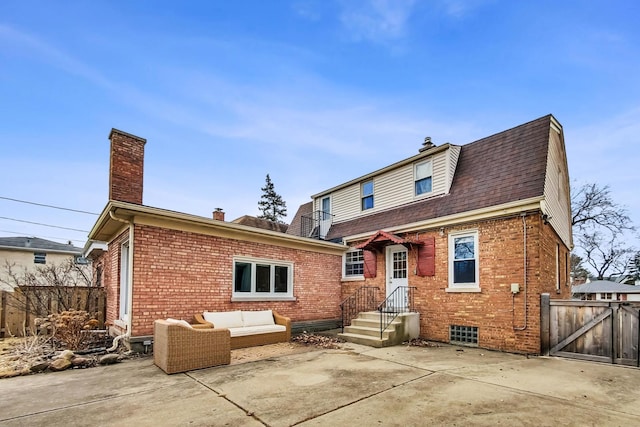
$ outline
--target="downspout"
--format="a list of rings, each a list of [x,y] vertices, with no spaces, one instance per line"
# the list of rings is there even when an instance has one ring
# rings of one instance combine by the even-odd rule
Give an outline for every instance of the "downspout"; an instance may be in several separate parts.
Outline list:
[[[527,321],[528,315],[527,302],[528,298],[527,285],[527,240],[526,217],[526,212],[523,212],[521,215],[523,223],[523,254],[524,262],[523,260],[524,272],[523,276],[524,298],[524,326],[520,327],[515,327],[515,293],[512,294],[512,307],[513,311],[514,323],[513,329],[516,331],[523,331],[527,329]]]
[[[129,295],[127,299],[129,307],[128,308],[129,315],[127,320],[126,331],[125,333],[117,336],[114,339],[111,347],[105,351],[110,352],[115,351],[118,347],[120,340],[130,337],[131,333],[132,288],[133,264],[133,239],[134,235],[132,222],[116,217],[110,209],[109,215],[113,220],[118,221],[127,225],[129,230],[129,266],[128,277],[127,279],[129,283],[128,290]]]

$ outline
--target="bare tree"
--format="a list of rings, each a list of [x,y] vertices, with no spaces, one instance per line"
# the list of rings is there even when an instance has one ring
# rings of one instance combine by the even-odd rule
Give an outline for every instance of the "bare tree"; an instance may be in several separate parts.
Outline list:
[[[601,233],[597,231],[590,233],[583,233],[579,238],[579,243],[585,254],[587,263],[595,270],[597,279],[601,280],[607,277],[607,272],[611,276],[621,275],[625,273],[628,264],[634,252],[632,248],[625,247],[623,243],[618,239],[616,234]]]
[[[608,185],[602,186],[596,183],[587,183],[577,189],[573,189],[571,198],[572,224],[575,240],[584,254],[583,260],[595,271],[597,279],[603,279],[608,272],[610,275],[623,274],[633,249],[624,245],[623,241],[625,233],[636,231],[625,207],[614,202]],[[572,274],[576,275],[577,271],[572,270]]]
[[[578,189],[572,191],[571,203],[572,219],[572,227],[580,232],[591,229],[604,228],[608,229],[611,233],[621,233],[625,231],[633,231],[635,229],[625,207],[620,205],[613,201],[610,191],[609,186],[600,187],[597,183],[587,183]]]
[[[66,261],[39,266],[31,271],[24,267],[20,268],[13,263],[5,261],[0,278],[0,283],[14,291],[14,297],[8,300],[8,304],[17,309],[38,316],[45,316],[50,314],[54,311],[81,310],[94,314],[98,309],[98,301],[104,291],[99,282],[92,277],[92,269],[90,265],[76,263],[73,258]]]

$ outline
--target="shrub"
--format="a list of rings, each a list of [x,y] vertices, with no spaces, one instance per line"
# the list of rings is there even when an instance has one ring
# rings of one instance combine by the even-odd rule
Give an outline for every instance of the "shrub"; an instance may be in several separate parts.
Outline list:
[[[74,351],[86,349],[88,345],[92,342],[94,337],[88,331],[96,328],[99,324],[98,320],[85,311],[79,310],[71,310],[49,315],[45,318],[37,319],[37,323],[41,328],[50,331],[55,342],[65,348]]]

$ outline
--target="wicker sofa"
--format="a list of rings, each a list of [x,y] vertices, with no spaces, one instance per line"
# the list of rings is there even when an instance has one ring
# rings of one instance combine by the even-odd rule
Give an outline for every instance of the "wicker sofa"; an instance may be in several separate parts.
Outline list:
[[[228,329],[230,332],[231,349],[235,349],[290,341],[291,337],[291,322],[290,318],[283,316],[272,310],[248,311],[244,311],[236,310],[236,311],[196,313],[195,318],[196,322],[195,327],[213,328],[214,330],[223,329]]]
[[[187,323],[176,322],[168,320],[156,320],[154,324],[154,337],[153,350],[154,364],[169,374],[216,366],[230,363],[230,334],[227,329],[193,328]]]

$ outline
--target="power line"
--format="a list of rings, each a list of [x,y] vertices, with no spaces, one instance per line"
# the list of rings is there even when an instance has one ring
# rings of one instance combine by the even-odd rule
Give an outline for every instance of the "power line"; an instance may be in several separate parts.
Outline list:
[[[86,233],[89,233],[89,231],[59,226],[46,224],[35,222],[17,219],[5,217],[0,216],[0,219],[8,220],[13,221],[25,223],[42,226],[61,229]]]
[[[92,215],[98,216],[99,214],[97,213],[80,210],[68,208],[61,207],[45,204],[27,201],[12,198],[1,196],[0,195],[0,199],[8,200],[16,202],[34,205],[39,206],[56,209],[67,211]]]

